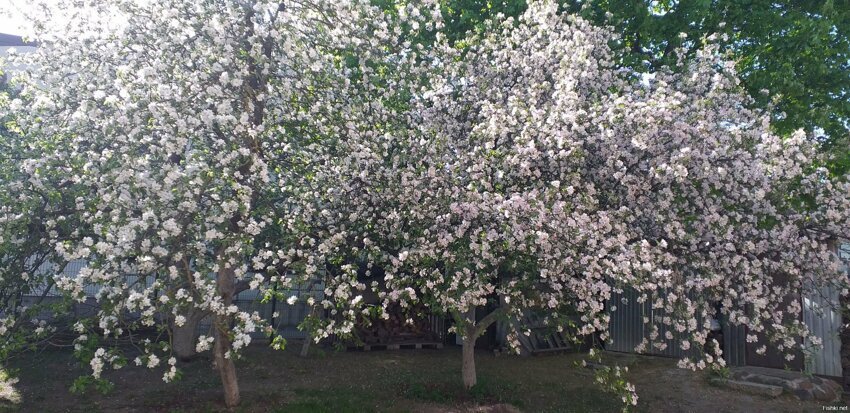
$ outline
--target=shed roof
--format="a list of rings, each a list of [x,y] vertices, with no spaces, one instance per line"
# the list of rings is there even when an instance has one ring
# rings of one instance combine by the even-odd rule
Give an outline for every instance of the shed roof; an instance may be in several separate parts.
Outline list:
[[[0,47],[28,46],[35,46],[35,42],[29,42],[25,41],[21,36],[9,34],[0,33]]]

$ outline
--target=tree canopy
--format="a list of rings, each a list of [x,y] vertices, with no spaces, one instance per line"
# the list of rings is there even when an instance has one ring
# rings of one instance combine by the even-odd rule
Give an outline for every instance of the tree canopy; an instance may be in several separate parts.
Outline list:
[[[850,170],[850,153],[848,149],[850,132],[850,2],[843,0],[814,1],[720,0],[686,1],[664,0],[560,0],[562,10],[581,15],[599,25],[610,25],[621,38],[613,44],[622,55],[620,63],[640,72],[649,72],[676,62],[678,49],[683,49],[688,58],[693,58],[706,40],[716,43],[734,61],[743,85],[757,106],[771,110],[774,130],[784,136],[800,128],[824,142],[823,150],[832,154],[826,164],[838,175]],[[509,16],[517,16],[526,9],[526,0],[441,0],[441,4],[449,38],[462,39],[467,31],[483,31],[486,21],[500,13]]]
[[[8,126],[1,145],[13,153],[0,158],[0,260],[1,284],[26,282],[26,245],[59,261],[84,260],[88,263],[77,277],[48,276],[70,298],[85,301],[84,286],[97,286],[97,314],[76,324],[78,350],[96,378],[128,363],[162,370],[166,383],[179,377],[171,334],[198,310],[213,316],[213,334],[196,339],[197,351],[212,350],[229,408],[239,403],[235,359],[258,333],[268,333],[275,348],[284,343],[256,312],[235,305],[237,291],[250,287],[266,298],[300,280],[320,279],[325,298],[312,302],[324,315],[311,326],[315,339],[350,336],[359,320],[386,316],[388,307],[422,308],[451,317],[463,345],[463,384],[475,386],[474,343],[498,317],[510,322],[509,344],[517,346],[525,328],[519,320],[529,311],[543,311],[547,326],[608,340],[611,294],[629,288],[668,316],[644,320],[646,337],[636,350],[674,345],[689,353],[680,365],[695,369],[724,365],[720,346],[709,338],[710,319],[719,303],[728,321],[754,333],[747,339],[786,350],[818,345],[802,321],[800,302],[786,303],[788,295],[831,287],[846,292],[847,281],[830,246],[835,237],[850,237],[850,184],[827,171],[829,152],[818,152],[810,133],[823,126],[785,125],[779,92],[774,112],[758,111],[744,59],[728,60],[748,42],[734,37],[745,22],[699,21],[722,30],[717,41],[699,41],[714,34],[700,28],[665,41],[661,37],[681,29],[605,15],[605,22],[634,24],[634,37],[593,22],[615,5],[578,6],[547,1],[482,5],[410,1],[377,6],[367,1],[187,0],[114,0],[75,5],[76,23],[41,35],[36,53],[15,58],[29,67],[15,82],[21,93],[0,102]],[[653,3],[646,20],[677,15],[677,4]],[[624,386],[624,402],[637,403],[633,387]],[[475,311],[487,303],[497,309],[478,318]],[[681,12],[687,22],[699,14]],[[364,300],[369,289],[378,300]]]

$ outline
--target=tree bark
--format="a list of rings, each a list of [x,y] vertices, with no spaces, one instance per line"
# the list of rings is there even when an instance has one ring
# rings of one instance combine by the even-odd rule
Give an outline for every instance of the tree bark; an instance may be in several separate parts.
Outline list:
[[[461,314],[457,312],[454,313],[457,331],[462,334],[462,376],[464,387],[468,390],[477,384],[477,376],[474,357],[475,355],[475,344],[479,336],[483,334],[486,329],[497,320],[500,315],[508,311],[508,307],[502,306],[488,314],[479,321],[476,321],[476,311],[474,307]]]
[[[304,342],[302,343],[302,347],[300,353],[300,357],[307,357],[309,353],[309,349],[311,345],[313,339],[309,330]],[[315,316],[316,312],[316,307],[311,307],[309,317]]]
[[[229,336],[230,324],[229,316],[215,315],[214,361],[222,382],[224,393],[225,404],[229,409],[239,405],[240,397],[235,364],[232,357],[225,356],[233,347]],[[225,307],[231,306],[235,293],[235,277],[233,269],[226,266],[225,262],[221,262],[217,280],[217,287]]]
[[[465,389],[469,390],[477,384],[477,378],[475,364],[475,342],[477,341],[477,337],[463,337],[462,354],[462,378]]]
[[[192,359],[197,355],[196,348],[198,334],[197,330],[198,326],[204,317],[210,313],[191,307],[185,316],[187,321],[181,326],[173,325],[172,332],[172,346],[177,357],[182,361],[188,361]]]
[[[172,322],[171,326],[172,342],[172,346],[178,359],[182,361],[189,361],[195,358],[197,355],[196,347],[198,335],[198,326],[203,319],[212,313],[208,311],[199,309],[191,306],[185,315],[186,321],[183,326],[178,326]],[[233,297],[249,287],[248,283],[244,281],[236,282],[232,295]]]
[[[309,336],[303,341],[300,353],[300,357],[307,357],[309,354],[309,349],[312,341],[310,337]]]
[[[456,313],[455,316],[458,332],[462,334],[462,379],[465,390],[469,390],[477,384],[477,376],[475,366],[475,344],[478,338],[476,322],[476,309],[473,307],[462,314]]]

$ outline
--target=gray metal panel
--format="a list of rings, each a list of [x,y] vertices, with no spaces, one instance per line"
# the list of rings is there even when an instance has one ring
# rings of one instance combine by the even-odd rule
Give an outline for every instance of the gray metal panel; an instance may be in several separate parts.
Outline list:
[[[611,318],[609,322],[609,330],[610,340],[607,344],[606,349],[613,351],[624,352],[634,352],[636,345],[640,343],[638,331],[642,329],[642,320],[644,306],[636,302],[636,292],[630,289],[626,289],[621,293],[613,292],[608,302],[609,314]],[[615,306],[616,310],[610,311]]]
[[[839,291],[833,286],[824,286],[803,297],[803,320],[812,334],[822,340],[823,346],[813,353],[806,356],[806,370],[813,374],[842,377],[841,355],[841,341],[839,335],[842,319],[839,304]],[[807,344],[811,343],[807,339]]]
[[[25,41],[22,36],[12,34],[0,33],[0,46],[9,46],[13,47],[24,46],[35,46],[36,44],[31,41]]]
[[[698,349],[694,345],[687,351],[682,350],[676,336],[675,330],[670,326],[663,324],[660,319],[666,315],[664,309],[652,309],[652,298],[643,303],[638,303],[639,293],[632,288],[624,288],[623,293],[613,293],[607,304],[611,318],[609,325],[610,341],[605,348],[612,351],[634,353],[637,346],[641,343],[644,338],[648,339],[648,345],[643,354],[678,358],[695,357]],[[648,338],[653,324],[658,326],[658,338],[653,341]],[[655,347],[655,343],[666,343],[667,347],[662,350]],[[674,338],[668,341],[665,337],[667,330],[674,334]],[[650,319],[648,325],[643,322],[644,316]],[[702,323],[702,319],[698,319],[698,323]],[[610,310],[616,305],[616,310]]]
[[[87,265],[87,261],[78,259],[68,262],[64,268],[60,268],[55,264],[48,262],[42,263],[36,271],[40,275],[46,275],[51,276],[59,272],[61,272],[63,276],[74,278],[79,274],[80,270]],[[45,284],[34,288],[30,293],[31,296],[38,297],[42,295],[47,285]],[[54,285],[46,295],[50,297],[53,297],[61,295]],[[85,286],[84,290],[87,296],[92,296],[97,292],[89,286]]]
[[[724,341],[723,346],[724,352],[723,357],[726,362],[727,366],[733,367],[746,365],[746,328],[742,325],[733,325],[725,321],[722,323],[723,339]]]
[[[307,298],[312,296],[317,303],[324,299],[324,283],[313,281],[296,284],[290,289],[281,291],[286,298],[295,294],[299,299],[294,305],[290,305],[284,300],[277,300],[274,304],[270,301],[263,304],[258,290],[246,290],[239,293],[234,300],[234,304],[244,311],[257,311],[266,320],[271,320],[273,312],[280,313],[274,320],[275,328],[286,338],[307,338],[307,332],[302,331],[297,328],[309,314],[309,306],[306,302]],[[98,308],[97,302],[93,299],[102,287],[96,284],[89,284],[84,286],[85,293],[88,298],[85,303],[75,303],[75,309],[78,314],[92,315]],[[71,261],[61,270],[62,275],[73,278],[77,277],[81,269],[88,265],[86,260],[79,259]],[[154,280],[154,276],[147,276],[140,280],[138,275],[125,275],[125,281],[139,290],[150,287]],[[44,291],[46,284],[35,289],[22,299],[25,305],[31,305]],[[41,274],[53,275],[61,269],[51,263],[43,263],[38,270]],[[198,329],[199,334],[209,334],[212,319],[208,317],[200,322]],[[62,295],[53,286],[46,297],[58,297]],[[51,316],[45,313],[45,317]]]
[[[263,303],[258,290],[246,290],[237,295],[233,302],[242,311],[257,311],[264,320],[271,321],[273,313],[277,312],[278,316],[274,318],[274,327],[282,337],[289,339],[302,339],[308,337],[308,331],[301,331],[298,327],[310,313],[310,306],[306,301],[309,297],[313,297],[317,303],[324,299],[324,284],[320,282],[311,282],[296,284],[290,289],[280,291],[284,297],[296,296],[299,300],[290,306],[285,300],[273,300]],[[211,317],[207,317],[198,324],[198,334],[209,334],[212,321]],[[262,332],[255,332],[254,336],[258,337],[266,335]]]
[[[806,369],[809,373],[829,376],[842,377],[843,373],[841,358],[841,340],[840,333],[843,321],[840,304],[840,293],[837,287],[830,285],[826,285],[815,289],[809,288],[808,293],[802,297],[803,311],[803,320],[812,334],[822,340],[822,347],[813,353],[806,355]],[[850,244],[844,243],[838,243],[836,250],[837,255],[846,263],[850,256]],[[846,275],[848,269],[846,264],[843,269]]]

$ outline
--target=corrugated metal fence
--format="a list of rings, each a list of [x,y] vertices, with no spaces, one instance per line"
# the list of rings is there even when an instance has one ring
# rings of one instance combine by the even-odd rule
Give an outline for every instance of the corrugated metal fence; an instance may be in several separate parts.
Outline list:
[[[841,358],[841,350],[842,344],[840,334],[842,327],[842,316],[840,308],[840,292],[836,287],[827,286],[819,289],[809,296],[803,297],[803,319],[813,335],[823,340],[823,346],[816,352],[806,357],[806,370],[814,374],[842,377],[843,373]],[[844,243],[839,245],[836,251],[844,263],[850,259],[850,244]],[[845,266],[844,270],[846,274],[849,269]]]
[[[638,301],[639,293],[633,289],[627,288],[621,293],[613,293],[607,304],[611,318],[609,325],[609,329],[611,341],[606,344],[606,349],[619,352],[635,352],[635,348],[640,344],[645,337],[648,339],[648,345],[644,350],[643,354],[655,355],[679,358],[696,355],[694,347],[686,351],[681,349],[679,342],[675,339],[676,333],[671,327],[660,322],[660,318],[668,315],[661,309],[653,309],[650,300],[640,303]],[[659,329],[656,340],[649,340],[652,324],[657,325]],[[668,340],[664,337],[669,330],[674,336],[674,340]],[[663,350],[656,347],[657,342],[668,344]],[[643,323],[645,317],[650,323]]]
[[[842,377],[841,354],[840,356],[841,343],[839,332],[841,328],[841,315],[838,309],[839,292],[836,288],[825,287],[810,296],[803,296],[803,320],[814,336],[820,338],[824,344],[814,353],[806,356],[806,370],[814,374]]]
[[[806,355],[806,371],[813,374],[842,377],[840,330],[842,326],[842,316],[839,309],[839,292],[834,288],[822,288],[819,293],[803,297],[803,320],[813,335],[823,340],[823,346],[818,352]],[[643,322],[645,317],[654,320],[665,315],[664,310],[652,309],[651,302],[638,303],[637,299],[639,295],[634,289],[625,289],[622,294],[613,294],[607,304],[611,318],[609,326],[611,342],[606,345],[607,350],[632,353],[645,337],[649,337],[650,325]],[[744,366],[747,360],[746,326],[732,325],[720,319],[723,335],[723,356],[728,366]],[[659,329],[658,341],[665,342],[669,345],[663,350],[656,349],[652,340],[643,353],[647,354],[679,358],[693,355],[693,349],[684,352],[675,340],[664,340],[664,334],[671,328],[659,322]]]
[[[257,290],[247,290],[238,294],[234,300],[234,304],[242,310],[251,312],[255,311],[259,313],[261,317],[275,327],[281,336],[288,339],[302,339],[308,336],[307,331],[302,331],[298,327],[310,313],[312,307],[305,301],[311,296],[319,303],[324,297],[324,286],[320,283],[297,284],[293,289],[282,290],[282,294],[286,297],[295,296],[299,298],[292,306],[284,300],[278,300],[274,298],[267,302],[262,303]],[[199,325],[198,329],[200,334],[210,334],[211,318],[205,318]],[[264,336],[262,332],[256,332],[255,336]]]
[[[271,323],[284,338],[305,338],[308,334],[298,329],[298,325],[302,323],[309,314],[310,308],[306,301],[311,295],[317,302],[324,298],[324,285],[316,282],[297,285],[291,289],[280,291],[285,297],[296,296],[300,299],[292,306],[285,301],[274,299],[264,303],[260,299],[258,290],[246,290],[238,294],[234,300],[235,305],[245,311],[257,311],[263,319]],[[87,298],[84,302],[75,304],[73,310],[75,316],[90,316],[96,313],[97,303],[94,297],[100,291],[100,286],[95,284],[84,285],[84,291]],[[23,305],[31,306],[44,295],[44,302],[48,302],[59,299],[61,295],[54,286],[45,294],[45,286],[35,289],[29,294],[23,297]],[[61,271],[63,275],[73,278],[77,277],[82,269],[88,264],[85,260],[75,260],[68,263]],[[46,263],[39,267],[39,271],[45,274],[53,274],[61,270],[50,263]],[[198,329],[200,334],[208,334],[211,323],[209,319],[204,319],[199,325]],[[144,284],[140,283],[139,288],[149,288],[153,282],[153,277],[146,277]],[[127,276],[128,283],[135,283],[139,280],[134,276]],[[43,317],[51,317],[46,313]]]

